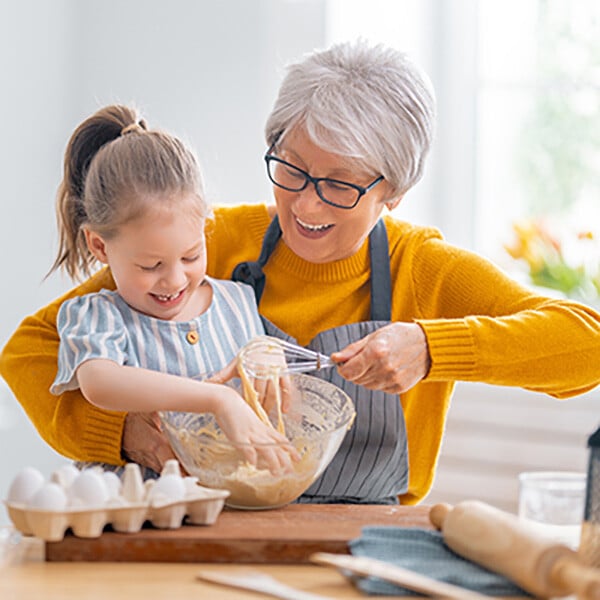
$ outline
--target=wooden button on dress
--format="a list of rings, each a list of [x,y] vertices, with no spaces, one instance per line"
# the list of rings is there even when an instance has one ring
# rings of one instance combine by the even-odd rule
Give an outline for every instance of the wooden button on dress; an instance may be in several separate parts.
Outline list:
[[[197,331],[193,330],[189,331],[186,335],[186,340],[187,340],[189,344],[196,344],[199,340],[199,335]]]

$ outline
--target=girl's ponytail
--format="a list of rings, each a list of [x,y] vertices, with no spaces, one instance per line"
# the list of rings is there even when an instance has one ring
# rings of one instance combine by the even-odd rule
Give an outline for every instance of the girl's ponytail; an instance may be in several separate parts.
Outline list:
[[[56,258],[48,274],[63,268],[73,280],[80,279],[82,275],[89,275],[91,266],[96,260],[88,250],[82,226],[88,221],[84,200],[85,180],[92,161],[100,149],[106,144],[120,137],[123,130],[133,126],[146,129],[145,121],[140,120],[135,110],[123,106],[113,105],[100,110],[82,123],[71,136],[65,152],[63,171],[63,178],[59,187],[56,200],[56,213],[59,236],[59,246]]]

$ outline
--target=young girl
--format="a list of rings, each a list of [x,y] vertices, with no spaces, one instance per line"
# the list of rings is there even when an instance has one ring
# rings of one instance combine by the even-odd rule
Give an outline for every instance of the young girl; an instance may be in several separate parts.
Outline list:
[[[231,387],[199,380],[223,368],[235,357],[240,347],[263,330],[252,289],[245,285],[206,277],[206,251],[203,231],[208,208],[204,200],[201,177],[195,156],[179,139],[162,132],[149,130],[133,108],[114,105],[101,109],[77,127],[68,144],[64,162],[64,176],[58,192],[57,209],[60,238],[59,251],[51,271],[62,268],[74,279],[88,274],[96,261],[109,266],[118,291],[104,290],[65,301],[56,319],[60,337],[58,372],[50,391],[55,394],[79,388],[88,401],[104,409],[123,411],[170,411],[211,412],[228,439],[241,443],[287,442],[286,438],[262,423],[242,398]],[[291,456],[286,451],[266,452],[265,458],[273,469],[287,468]],[[255,460],[256,456],[249,450],[248,459]]]

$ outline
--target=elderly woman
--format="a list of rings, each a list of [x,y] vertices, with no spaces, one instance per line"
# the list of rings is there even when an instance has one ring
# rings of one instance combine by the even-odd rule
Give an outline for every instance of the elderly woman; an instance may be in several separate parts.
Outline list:
[[[405,193],[420,179],[431,142],[434,117],[434,96],[422,75],[402,54],[390,49],[358,43],[338,45],[315,54],[290,67],[266,126],[266,171],[273,184],[275,206],[249,205],[216,209],[208,231],[208,272],[212,277],[241,279],[254,287],[268,332],[333,355],[340,367],[325,375],[352,396],[358,415],[335,459],[300,500],[304,502],[415,503],[424,498],[432,484],[454,382],[458,380],[517,386],[562,398],[588,391],[600,382],[600,316],[578,303],[548,299],[521,287],[480,256],[449,245],[435,229],[415,226],[381,214],[398,206]],[[23,322],[3,351],[0,371],[44,439],[61,454],[80,460],[121,464],[127,458],[157,469],[171,454],[153,416],[111,412],[94,407],[73,391],[54,398],[48,391],[56,370],[58,339],[54,318],[64,298],[114,286],[110,273],[104,270]]]

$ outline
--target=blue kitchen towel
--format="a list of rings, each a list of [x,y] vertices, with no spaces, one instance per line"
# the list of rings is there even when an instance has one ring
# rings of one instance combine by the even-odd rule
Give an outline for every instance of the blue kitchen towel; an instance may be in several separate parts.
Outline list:
[[[353,555],[378,559],[419,573],[440,581],[463,587],[474,591],[493,596],[530,596],[527,593],[503,576],[492,572],[456,554],[445,545],[441,532],[422,529],[387,526],[363,527],[360,537],[349,542],[350,550]],[[417,593],[375,577],[357,577],[355,583],[361,591],[371,595],[418,595]]]

